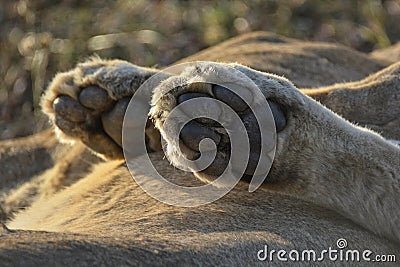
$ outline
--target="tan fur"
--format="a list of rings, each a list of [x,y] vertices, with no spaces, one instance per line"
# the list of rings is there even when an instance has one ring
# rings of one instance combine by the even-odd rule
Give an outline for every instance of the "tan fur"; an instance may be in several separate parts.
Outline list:
[[[237,64],[225,64],[210,63],[186,69],[180,76],[172,77],[161,84],[154,90],[153,107],[150,114],[156,120],[155,124],[168,144],[167,152],[173,164],[180,165],[180,153],[176,151],[179,144],[171,142],[170,133],[162,124],[177,103],[171,103],[172,95],[176,96],[188,90],[204,92],[204,88],[183,88],[165,93],[168,88],[177,88],[177,81],[185,80],[185,82],[209,80],[210,72],[222,81],[232,81],[238,84],[245,84],[247,80],[232,72],[231,67],[250,78],[261,90],[265,98],[274,100],[288,109],[288,124],[284,130],[278,134],[277,147],[273,166],[269,175],[274,182],[270,187],[267,182],[266,186],[274,190],[333,209],[374,232],[400,243],[400,229],[398,225],[400,218],[400,204],[398,200],[400,193],[400,151],[398,147],[372,131],[351,124],[310,98],[302,94],[287,80],[281,77],[256,71]],[[400,114],[400,91],[397,87],[400,83],[400,64],[396,64],[358,83],[357,86],[364,96],[357,99],[377,98],[382,100],[391,97],[393,107],[385,103],[385,107],[391,108],[395,120],[399,118],[394,114]],[[369,84],[378,82],[385,92],[370,93],[377,88]],[[250,91],[249,86],[241,85],[241,89]],[[208,85],[208,94],[212,95],[211,87]],[[379,112],[370,112],[379,118]],[[386,98],[377,94],[388,94]],[[254,98],[252,103],[257,103],[258,99]],[[348,87],[356,87],[354,83]],[[376,108],[372,104],[370,109]],[[201,171],[198,176],[202,176]]]
[[[0,230],[0,259],[3,264],[25,264],[29,262],[65,265],[78,263],[120,265],[164,265],[178,263],[186,265],[252,265],[262,263],[257,260],[257,251],[267,244],[273,249],[311,249],[320,250],[334,247],[337,238],[347,238],[350,249],[369,249],[377,253],[400,255],[400,245],[372,233],[387,237],[393,231],[393,240],[398,240],[390,213],[393,207],[384,205],[399,197],[392,195],[385,180],[377,180],[381,175],[392,174],[394,179],[398,179],[398,149],[376,134],[351,125],[307,97],[308,114],[302,108],[304,125],[290,124],[284,136],[280,136],[277,161],[282,164],[274,169],[286,170],[298,152],[296,171],[299,175],[293,184],[286,175],[278,175],[284,178],[283,183],[261,188],[253,193],[247,193],[247,184],[241,183],[225,197],[211,204],[195,208],[179,208],[165,205],[151,198],[135,184],[125,166],[119,160],[96,164],[89,175],[76,175],[72,185],[40,198],[35,198],[30,208],[16,216],[14,220],[7,223],[8,227],[21,230]],[[348,80],[357,80],[381,68],[382,64],[347,48],[331,45],[305,43],[294,41],[277,44],[270,34],[257,33],[235,39],[217,47],[216,53],[225,46],[228,61],[253,61],[259,69],[274,68],[277,74],[293,73],[291,79],[295,84],[310,87]],[[153,153],[151,156],[157,167],[179,184],[193,185],[199,183],[192,174],[180,172],[163,159],[163,154]],[[308,148],[301,150],[296,144],[297,140],[290,141],[293,145],[289,148],[284,146],[290,138],[289,131],[294,131],[294,138],[302,138]],[[369,185],[375,185],[382,193],[377,200],[359,193],[366,193]],[[71,157],[63,159],[65,163],[87,158],[77,150],[71,150]],[[198,59],[211,60],[218,56],[224,57],[222,53],[215,54],[210,50],[199,54]],[[281,45],[284,57],[264,57],[266,50],[274,48],[277,52]],[[398,128],[398,123],[386,128],[377,126],[385,137],[386,131],[390,137]],[[60,186],[60,177],[46,174],[46,184]],[[366,101],[371,105],[379,94],[361,95],[360,105]],[[141,157],[134,161],[136,175],[145,175],[146,171],[141,169]],[[322,157],[310,168],[309,160],[312,153],[317,153]],[[371,168],[360,169],[361,157],[367,157]],[[339,139],[330,128],[332,124],[344,132]],[[308,68],[312,62],[325,62],[320,68]],[[247,74],[254,80],[261,75],[250,69]],[[349,187],[357,189],[352,196],[342,192]],[[320,142],[310,142],[315,136],[316,128],[320,133]],[[393,112],[381,113],[381,117],[399,115],[393,108]],[[299,93],[294,94],[293,103],[306,96]],[[324,61],[325,55],[332,61],[337,60],[336,64],[329,64]],[[379,212],[386,216],[386,221],[378,221]],[[332,57],[337,51],[342,52],[342,58]],[[351,202],[359,197],[368,203]],[[299,76],[304,68],[311,75]],[[305,54],[309,60],[307,64],[301,64]],[[288,102],[286,95],[283,91],[280,98]],[[374,115],[370,113],[368,123],[373,122]],[[314,120],[306,116],[319,113]],[[345,180],[348,174],[355,179]],[[330,108],[341,108],[338,103]],[[319,72],[323,80],[313,73]],[[340,71],[343,66],[350,71]],[[228,54],[233,48],[236,54]],[[348,148],[349,143],[354,145],[353,149]],[[365,211],[359,207],[369,207]],[[320,97],[323,104],[326,98]],[[346,88],[355,86],[341,85]],[[374,204],[383,203],[383,207]],[[298,64],[291,64],[297,59]]]
[[[385,48],[379,49],[374,51],[369,54],[372,58],[375,58],[383,62],[387,62],[387,64],[389,64],[397,62],[400,60],[400,42],[397,42],[397,43],[391,46]]]

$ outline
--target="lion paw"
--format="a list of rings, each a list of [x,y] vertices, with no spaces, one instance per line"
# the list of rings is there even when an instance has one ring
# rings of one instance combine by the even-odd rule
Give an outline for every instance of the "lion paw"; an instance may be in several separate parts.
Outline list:
[[[99,59],[92,59],[79,65],[74,69],[65,73],[58,74],[51,83],[44,96],[41,103],[44,111],[50,118],[56,126],[60,138],[64,140],[80,140],[91,149],[109,159],[115,159],[122,158],[122,127],[125,111],[129,103],[130,98],[144,81],[157,71],[139,67],[126,62],[117,60],[107,61]]]
[[[153,106],[150,113],[167,144],[167,155],[174,165],[181,166],[185,164],[186,160],[195,161],[201,156],[205,155],[214,149],[217,153],[212,156],[214,161],[205,168],[193,172],[201,179],[209,182],[214,180],[224,172],[228,165],[231,157],[231,139],[230,133],[240,131],[237,122],[229,114],[230,110],[237,114],[244,126],[243,131],[247,134],[249,142],[249,155],[246,168],[241,175],[242,179],[248,180],[253,176],[260,161],[264,161],[267,156],[261,153],[261,131],[252,107],[262,107],[257,104],[258,98],[246,88],[241,88],[245,101],[231,90],[219,84],[196,82],[181,86],[174,83],[186,78],[190,81],[202,71],[207,72],[207,65],[194,70],[193,77],[188,70],[185,77],[176,76],[155,89],[153,99]],[[281,105],[276,102],[261,95],[271,110],[276,132],[280,132],[284,130],[287,124],[285,112]],[[170,119],[175,107],[182,107],[178,113],[178,117]],[[210,69],[223,71],[224,67],[213,63]],[[197,98],[203,98],[196,102],[187,103],[186,107],[179,105]],[[215,146],[202,143],[205,139],[210,139]],[[231,163],[232,171],[235,172],[235,163]],[[172,135],[179,136],[177,143]],[[197,113],[202,115],[192,117]],[[263,167],[257,170],[263,172]],[[233,153],[233,157],[239,153]],[[168,91],[168,87],[173,89]]]

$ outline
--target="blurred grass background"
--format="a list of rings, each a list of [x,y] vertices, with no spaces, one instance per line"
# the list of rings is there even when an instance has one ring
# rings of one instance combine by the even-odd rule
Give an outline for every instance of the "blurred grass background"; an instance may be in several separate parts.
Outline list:
[[[0,139],[4,139],[27,135],[45,128],[47,121],[38,111],[37,104],[43,90],[56,72],[66,70],[72,67],[80,60],[95,53],[103,57],[124,59],[140,65],[154,66],[167,64],[241,33],[257,30],[266,30],[287,36],[306,40],[338,42],[366,52],[385,47],[400,40],[400,0],[266,0],[244,1],[240,0],[204,1],[189,1],[167,0],[163,1],[137,0],[116,1],[54,0],[10,0],[0,0]]]

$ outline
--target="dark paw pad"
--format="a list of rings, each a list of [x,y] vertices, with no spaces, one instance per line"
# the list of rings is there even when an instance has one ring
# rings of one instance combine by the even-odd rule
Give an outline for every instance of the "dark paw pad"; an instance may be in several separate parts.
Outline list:
[[[213,120],[205,118],[197,118],[185,124],[180,133],[181,151],[185,157],[191,160],[198,158],[200,149],[199,148],[200,141],[206,138],[212,139],[217,148],[217,153],[213,162],[205,169],[200,172],[209,176],[218,176],[222,174],[230,159],[231,148],[230,141],[227,131],[233,131],[237,130],[234,125],[226,130],[221,124]],[[217,85],[212,85],[212,92],[215,98],[230,106],[239,116],[245,127],[249,141],[250,149],[249,160],[243,178],[247,178],[253,175],[260,160],[261,143],[261,137],[259,125],[255,116],[244,100],[230,90],[224,87]],[[269,107],[271,109],[277,132],[284,130],[286,123],[286,117],[284,112],[280,105],[274,102],[268,100]],[[194,98],[203,97],[213,97],[211,95],[203,93],[190,92],[179,95],[177,98],[179,104]],[[251,104],[251,99],[246,101]]]

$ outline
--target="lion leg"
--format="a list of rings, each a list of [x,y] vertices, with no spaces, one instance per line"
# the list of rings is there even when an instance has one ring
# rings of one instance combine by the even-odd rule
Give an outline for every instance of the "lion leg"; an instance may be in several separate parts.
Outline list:
[[[191,160],[199,158],[200,141],[205,138],[212,140],[215,145],[216,155],[213,162],[206,168],[195,172],[195,175],[205,180],[215,180],[229,164],[230,154],[228,131],[235,131],[235,125],[229,125],[225,131],[212,121],[197,119],[192,122],[181,126],[179,119],[166,123],[171,112],[177,105],[189,99],[201,96],[216,99],[223,102],[235,111],[246,126],[246,130],[249,137],[250,149],[247,166],[244,173],[238,174],[232,171],[232,175],[240,175],[248,180],[259,160],[262,166],[269,155],[253,155],[259,152],[260,134],[256,127],[257,122],[249,109],[228,90],[214,84],[204,83],[192,83],[186,86],[176,87],[176,81],[206,78],[211,72],[228,81],[238,81],[237,73],[231,73],[233,68],[244,74],[258,86],[270,106],[277,129],[277,140],[275,156],[265,184],[269,189],[300,198],[334,210],[373,232],[400,243],[400,232],[398,226],[400,219],[399,185],[400,181],[400,149],[379,135],[367,129],[355,126],[299,91],[286,79],[273,75],[256,71],[241,65],[210,63],[186,70],[183,75],[173,77],[155,89],[151,114],[162,136],[166,140],[168,157],[174,165],[181,166],[183,157]],[[173,140],[171,129],[183,127],[178,136],[179,144]],[[220,107],[211,108],[210,105],[204,105],[203,111],[224,114],[219,112]],[[243,92],[250,104],[258,101],[251,93]],[[221,120],[230,120],[226,116],[222,115]],[[246,84],[242,90],[247,91]]]
[[[328,108],[354,123],[366,127],[382,134],[385,138],[395,140],[400,140],[400,63],[396,63],[360,81],[347,83],[341,83],[316,89],[302,89],[303,93],[315,99]]]
[[[103,60],[95,57],[83,63],[78,64],[76,68],[68,72],[58,74],[51,83],[41,101],[42,108],[56,126],[60,140],[80,140],[94,151],[108,159],[118,159],[123,157],[121,146],[122,142],[121,137],[123,117],[128,104],[131,97],[144,81],[154,74],[158,70],[136,66],[127,62],[118,60]],[[150,136],[148,145],[150,149],[158,150],[160,146],[158,131],[149,131],[154,136]]]
[[[80,64],[72,71],[59,74],[55,77],[42,100],[43,111],[48,114],[56,126],[60,137],[64,140],[80,140],[93,150],[109,159],[122,158],[121,147],[121,137],[123,117],[130,98],[139,86],[152,75],[158,72],[158,70],[135,66],[127,62],[116,60],[107,61],[96,58]],[[398,83],[399,64],[395,64],[359,82],[346,83],[315,89],[301,89],[303,93],[317,100],[322,104],[350,121],[377,131],[387,138],[399,140],[400,136],[398,129],[400,124],[399,117],[400,109]],[[155,151],[161,149],[159,132],[154,129],[151,123],[146,130],[147,144],[149,151]],[[381,107],[389,107],[385,109]]]

